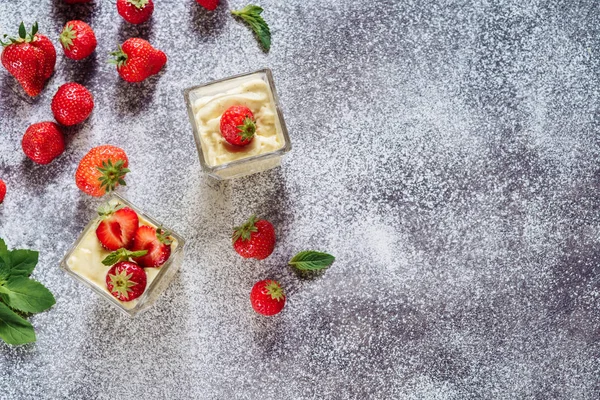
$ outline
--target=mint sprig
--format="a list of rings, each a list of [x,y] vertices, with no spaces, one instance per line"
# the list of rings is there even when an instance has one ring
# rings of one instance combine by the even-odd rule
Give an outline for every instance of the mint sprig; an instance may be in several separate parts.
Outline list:
[[[38,252],[20,249],[9,251],[4,241],[0,237],[0,338],[10,345],[18,345],[35,342],[36,338],[33,326],[19,314],[26,313],[37,313],[47,310],[55,304],[55,299],[51,292],[42,284],[29,277],[33,271],[38,261]]]
[[[239,10],[232,10],[231,14],[239,17],[245,21],[250,26],[257,36],[265,51],[269,51],[271,44],[271,35],[269,27],[260,14],[264,11],[262,7],[251,4]]]
[[[326,269],[335,261],[335,257],[329,254],[321,252],[315,251],[302,251],[297,254],[289,261],[289,265],[290,265],[301,271],[318,271]]]
[[[111,266],[121,261],[129,261],[130,258],[141,257],[147,254],[149,252],[146,250],[134,251],[130,251],[124,248],[121,248],[111,253],[102,260],[102,264],[107,266]]]

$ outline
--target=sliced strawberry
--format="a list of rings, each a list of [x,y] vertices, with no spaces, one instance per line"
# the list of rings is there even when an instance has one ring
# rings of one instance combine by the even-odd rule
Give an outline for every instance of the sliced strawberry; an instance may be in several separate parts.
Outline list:
[[[169,236],[170,233],[163,231],[160,227],[157,231],[153,227],[142,225],[136,231],[132,249],[134,251],[148,250],[147,254],[141,257],[135,257],[134,260],[140,265],[147,268],[152,267],[159,267],[165,263],[169,258],[171,253],[171,246],[172,240]]]
[[[114,251],[123,248],[130,248],[133,242],[135,234],[139,225],[139,219],[137,213],[130,208],[126,207],[117,209],[109,207],[99,210],[99,215],[103,217],[96,230],[96,234],[103,247],[109,250]]]

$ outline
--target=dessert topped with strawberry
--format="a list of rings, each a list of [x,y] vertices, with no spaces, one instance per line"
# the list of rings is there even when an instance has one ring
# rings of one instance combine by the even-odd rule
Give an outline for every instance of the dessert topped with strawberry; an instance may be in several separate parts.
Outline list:
[[[269,72],[260,71],[255,73],[217,82],[192,89],[187,93],[192,122],[195,126],[196,139],[201,149],[204,163],[209,167],[216,167],[236,161],[276,152],[284,148],[289,149],[289,143],[284,133],[285,127],[277,110]]]
[[[114,198],[99,208],[97,217],[90,223],[73,250],[65,257],[64,268],[93,287],[97,291],[110,295],[126,310],[134,310],[146,291],[151,289],[155,280],[161,279],[163,269],[169,267],[174,256],[181,262],[181,251],[177,251],[182,241],[143,216],[132,207],[117,198]]]
[[[37,21],[32,27],[31,32],[27,32],[23,21],[19,28],[19,37],[9,37],[6,42],[0,40],[0,44],[4,47],[1,57],[2,64],[10,74],[14,76],[27,94],[32,97],[39,95],[48,80],[53,73],[56,61],[56,51],[52,43],[49,38],[38,33],[38,26]]]

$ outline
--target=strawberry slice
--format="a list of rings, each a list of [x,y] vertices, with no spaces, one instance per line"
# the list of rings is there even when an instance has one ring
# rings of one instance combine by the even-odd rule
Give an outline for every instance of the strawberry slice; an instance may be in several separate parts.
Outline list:
[[[137,213],[130,208],[126,207],[120,208],[107,206],[109,207],[102,207],[99,211],[99,215],[103,218],[96,230],[96,234],[103,247],[109,250],[114,251],[123,248],[130,248],[133,242],[135,234],[139,225],[139,219]]]
[[[145,250],[149,252],[141,257],[134,257],[133,259],[140,265],[147,268],[154,267],[159,267],[165,263],[169,258],[171,253],[171,247],[172,239],[169,237],[170,233],[165,231],[160,228],[157,230],[150,226],[143,225],[138,228],[134,238],[132,249],[134,251],[140,251]]]

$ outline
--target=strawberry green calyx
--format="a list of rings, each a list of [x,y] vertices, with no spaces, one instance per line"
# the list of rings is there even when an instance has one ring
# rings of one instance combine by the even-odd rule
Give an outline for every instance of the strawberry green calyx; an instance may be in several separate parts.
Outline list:
[[[119,203],[115,204],[114,206],[109,203],[105,203],[100,206],[97,211],[98,211],[99,216],[104,217],[110,216],[111,215],[118,210],[124,207],[123,204]]]
[[[121,297],[125,298],[129,298],[129,293],[133,292],[132,287],[138,284],[138,283],[131,280],[133,274],[127,274],[126,269],[113,275],[111,274],[108,275],[110,280],[113,287],[112,292],[118,293]]]
[[[239,130],[239,136],[240,136],[242,140],[247,141],[252,139],[253,138],[256,131],[256,125],[253,119],[247,116],[244,120],[242,125],[236,126]]]
[[[113,64],[114,64],[119,68],[127,64],[128,56],[123,50],[121,46],[122,45],[119,45],[117,50],[110,53],[110,56],[114,58],[108,60],[108,63]]]
[[[9,41],[5,43],[4,41],[0,40],[0,44],[4,47],[8,46],[12,44],[24,43],[28,43],[32,42],[36,40],[35,36],[38,31],[38,24],[36,21],[33,25],[30,33],[28,33],[25,27],[24,22],[21,22],[19,29],[19,37],[17,38],[12,37],[8,37],[8,35],[3,35],[4,40]]]
[[[77,37],[77,34],[72,25],[66,25],[61,34],[59,38],[60,41],[65,48],[66,50],[70,50],[70,48],[73,44],[73,40]]]
[[[124,179],[125,175],[130,171],[129,169],[124,167],[124,160],[119,160],[114,165],[110,159],[102,163],[102,167],[98,167],[98,169],[101,173],[101,176],[98,178],[101,183],[101,188],[104,188],[105,192],[110,192],[114,190],[117,185],[121,185],[126,186]]]
[[[134,251],[130,251],[126,249],[122,248],[111,253],[102,260],[102,264],[107,266],[111,266],[121,261],[129,261],[130,258],[141,257],[147,254],[149,252],[146,250]]]
[[[170,236],[171,232],[166,231],[161,228],[163,227],[160,227],[156,229],[156,235],[158,240],[162,243],[166,245],[171,245],[173,241],[171,237]]]
[[[285,300],[285,296],[282,288],[277,281],[269,281],[266,284],[264,290],[265,288],[266,293],[270,295],[272,299],[279,301]]]
[[[240,238],[244,241],[250,240],[251,234],[253,232],[258,232],[258,228],[255,225],[257,219],[256,215],[253,215],[242,225],[234,228],[234,233],[232,239],[234,243]]]
[[[142,9],[148,4],[149,0],[126,0],[140,10],[141,9]]]

